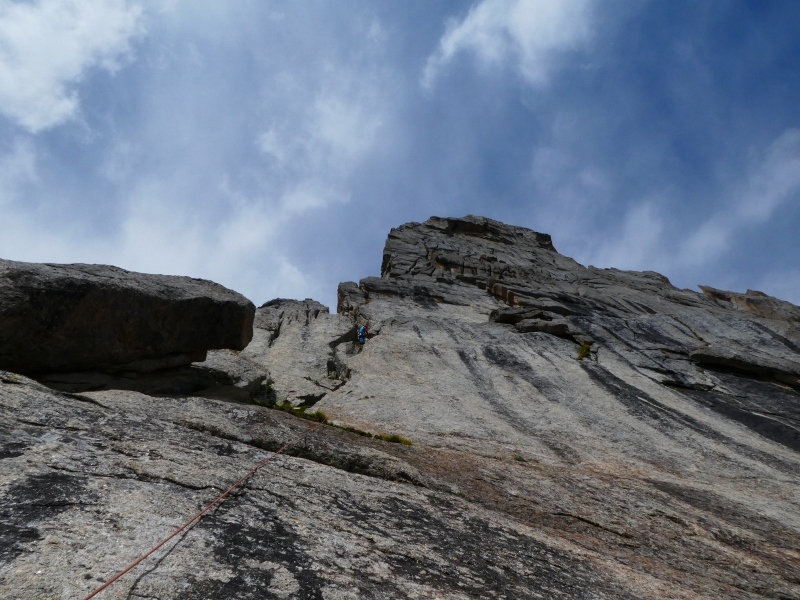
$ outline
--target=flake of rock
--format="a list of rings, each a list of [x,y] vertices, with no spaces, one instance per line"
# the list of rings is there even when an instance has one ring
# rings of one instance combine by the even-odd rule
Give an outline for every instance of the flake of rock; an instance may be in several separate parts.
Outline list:
[[[250,342],[255,307],[244,297],[215,283],[194,278],[134,273],[110,266],[77,264],[69,265],[26,263],[0,260],[0,368],[25,373],[46,373],[85,370],[106,371],[149,371],[183,365],[204,359],[209,349],[228,348],[240,351]]]
[[[699,286],[705,295],[716,300],[724,306],[731,306],[751,313],[757,316],[772,319],[800,322],[800,308],[788,302],[771,297],[759,291],[747,290],[744,294],[716,289],[708,286]]]

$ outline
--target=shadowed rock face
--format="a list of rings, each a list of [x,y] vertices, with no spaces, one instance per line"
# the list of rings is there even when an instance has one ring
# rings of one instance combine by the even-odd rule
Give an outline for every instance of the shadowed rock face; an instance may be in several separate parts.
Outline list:
[[[340,425],[376,434],[401,434],[415,443],[404,447],[326,425],[269,466],[175,543],[107,591],[100,598],[461,598],[675,598],[800,599],[800,469],[797,307],[758,293],[676,290],[662,275],[587,268],[556,252],[548,236],[475,216],[407,224],[389,233],[380,276],[340,285],[338,315],[313,301],[271,300],[256,311],[254,341],[237,356],[217,356],[212,369],[231,373],[231,386],[245,386],[269,369],[275,399],[320,409]],[[0,373],[0,598],[81,597],[168,534],[265,455],[312,425],[286,413],[186,394],[158,397],[124,389],[60,394],[22,376]],[[354,342],[355,323],[369,324],[371,336],[362,347]]]
[[[187,364],[205,358],[206,350],[222,348],[241,350],[251,341],[255,307],[246,298],[213,282],[193,278],[134,273],[111,266],[38,264],[0,260],[0,368],[23,373],[39,373],[88,370],[103,371],[147,371]]]

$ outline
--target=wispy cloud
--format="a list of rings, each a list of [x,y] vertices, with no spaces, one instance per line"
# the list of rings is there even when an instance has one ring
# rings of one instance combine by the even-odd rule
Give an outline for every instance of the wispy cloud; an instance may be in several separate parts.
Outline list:
[[[72,256],[74,261],[93,262],[91,258],[103,252],[104,242],[97,240],[86,240],[75,223],[63,223],[56,231],[41,226],[41,215],[26,202],[29,191],[41,185],[41,177],[39,171],[39,160],[34,143],[29,137],[21,136],[14,140],[0,157],[0,213],[2,217],[2,234],[0,238],[0,257],[33,262],[57,262],[57,256]]]
[[[437,50],[428,58],[422,77],[423,87],[432,87],[440,71],[460,52],[472,52],[482,68],[494,68],[506,61],[512,61],[524,79],[531,84],[540,85],[547,82],[555,52],[577,49],[586,42],[591,32],[591,2],[587,0],[484,0],[471,8],[464,20],[450,22]]]
[[[31,132],[38,132],[73,118],[79,109],[78,92],[74,84],[93,66],[113,72],[129,51],[131,38],[140,31],[141,7],[123,0],[39,0],[32,2],[16,2],[5,0],[0,3],[0,112]]]
[[[677,283],[753,286],[773,268],[796,278],[792,257],[800,247],[790,233],[798,217],[798,122],[800,89],[790,70],[797,11],[779,3],[758,15],[731,4],[711,13],[689,0],[609,5],[590,0],[473,0],[469,2],[350,3],[253,1],[230,3],[205,0],[0,0],[0,257],[25,260],[106,262],[132,269],[209,277],[260,302],[276,295],[312,296],[334,304],[336,283],[376,273],[388,228],[435,214],[484,214],[551,233],[559,251],[599,266],[661,270]],[[744,41],[729,45],[732,23]],[[742,268],[744,247],[753,248]]]
[[[717,259],[730,248],[731,244],[747,230],[760,226],[769,221],[781,206],[791,201],[800,201],[800,129],[788,129],[773,142],[761,158],[754,160],[746,177],[730,191],[730,201],[722,203],[724,207],[703,223],[681,245],[677,261],[689,265],[705,264]]]
[[[637,270],[656,270],[666,266],[662,260],[664,247],[663,235],[665,218],[659,212],[659,199],[651,198],[632,206],[625,215],[619,231],[613,233],[613,240],[606,240],[592,256],[591,262],[598,266]]]
[[[302,236],[308,220],[350,202],[353,177],[387,136],[390,84],[376,57],[388,35],[374,16],[354,26],[354,36],[321,40],[312,27],[287,42],[277,37],[280,29],[300,26],[304,11],[289,11],[278,23],[270,15],[263,27],[243,30],[242,15],[217,5],[208,7],[213,15],[192,3],[165,4],[145,3],[142,10],[122,2],[109,2],[100,9],[132,16],[129,36],[119,35],[117,45],[82,46],[68,66],[49,65],[49,88],[30,91],[44,102],[37,112],[26,106],[25,123],[29,131],[41,131],[79,115],[77,91],[87,91],[81,74],[92,67],[111,68],[125,57],[128,40],[146,21],[149,38],[144,37],[123,76],[135,78],[137,87],[126,103],[126,112],[100,110],[112,119],[91,122],[95,135],[82,149],[85,184],[73,182],[46,148],[44,135],[23,135],[0,156],[0,200],[4,226],[14,230],[0,236],[0,256],[21,260],[56,262],[102,262],[136,270],[205,277],[238,290],[258,303],[279,295],[335,299],[335,284],[315,279],[313,266],[304,264],[293,245]],[[47,30],[49,11],[57,10],[54,1],[23,5],[42,31]],[[65,206],[63,220],[48,211],[46,219],[31,210],[34,203]],[[75,19],[94,22],[101,17],[83,15],[84,4],[63,1]],[[72,103],[62,112],[54,108],[60,94]],[[47,197],[63,181],[57,202]],[[273,33],[265,39],[264,27]]]
[[[388,101],[375,74],[367,72],[357,73],[344,65],[337,68],[327,67],[320,78],[295,83],[303,87],[306,102],[293,98],[294,109],[275,122],[271,122],[255,141],[271,173],[270,186],[272,190],[283,189],[279,202],[281,214],[298,214],[313,209],[320,209],[332,204],[341,204],[349,199],[348,180],[361,161],[373,151],[387,120],[386,111]]]
[[[0,206],[7,203],[20,192],[20,186],[26,182],[34,181],[37,177],[36,168],[36,156],[33,143],[25,137],[19,137],[12,142],[9,149],[0,159]]]
[[[749,288],[761,291],[767,291],[771,295],[794,303],[800,306],[800,269],[780,269],[770,271],[758,281],[752,284]]]
[[[720,197],[707,199],[720,206],[709,217],[693,225],[670,215],[668,207],[676,203],[667,193],[631,203],[620,220],[606,224],[604,237],[595,234],[589,247],[583,247],[579,259],[599,266],[643,270],[657,270],[676,278],[682,286],[704,272],[712,271],[736,249],[748,248],[749,240],[764,234],[761,230],[768,226],[784,206],[792,202],[800,202],[800,130],[788,129],[772,142],[765,151],[752,157],[750,166],[738,181],[730,182],[719,190]],[[751,287],[759,284],[769,293],[795,300],[800,299],[800,283],[795,270],[781,275],[770,273],[752,281]],[[737,281],[737,277],[717,267],[719,285]]]

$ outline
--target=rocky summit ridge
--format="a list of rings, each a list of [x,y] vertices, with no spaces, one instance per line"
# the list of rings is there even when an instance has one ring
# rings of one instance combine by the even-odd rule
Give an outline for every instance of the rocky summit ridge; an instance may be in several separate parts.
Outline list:
[[[0,264],[0,598],[82,598],[165,536],[271,451],[316,426],[310,419],[327,423],[261,471],[192,528],[97,598],[515,598],[800,598],[800,308],[756,291],[681,290],[657,273],[585,267],[557,252],[549,236],[477,216],[411,222],[389,232],[379,276],[339,284],[337,314],[313,300],[272,300],[259,307],[211,282],[127,273],[110,267]],[[359,324],[370,329],[363,346],[355,340]]]

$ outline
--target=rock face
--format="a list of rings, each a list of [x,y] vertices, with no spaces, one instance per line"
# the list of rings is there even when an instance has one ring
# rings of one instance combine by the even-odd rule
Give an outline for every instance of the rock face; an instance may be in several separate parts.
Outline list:
[[[268,369],[271,376],[270,401],[320,409],[341,428],[325,425],[263,470],[192,529],[97,598],[514,598],[761,598],[800,599],[800,334],[797,307],[757,293],[678,290],[660,275],[584,267],[555,251],[550,236],[476,217],[409,223],[389,233],[380,276],[340,285],[337,316],[314,301],[272,300],[257,310],[253,341],[243,352],[214,357],[218,386],[240,389]],[[80,598],[171,532],[270,451],[313,425],[284,412],[191,394],[153,395],[117,389],[76,393],[57,392],[18,374],[0,375],[0,598]],[[371,438],[363,434],[399,434],[413,441],[412,447]],[[354,339],[355,324],[368,324],[372,335],[362,347]]]
[[[71,265],[37,264],[0,260],[0,368],[22,373],[41,373],[89,370],[110,371],[147,371],[186,364],[204,359],[207,350],[216,348],[243,349],[251,340],[255,306],[243,296],[212,282],[192,278],[134,273],[110,266],[75,264]]]
[[[308,299],[301,301],[277,299],[266,303],[256,310],[253,342],[242,352],[242,356],[258,364],[268,365],[271,373],[271,403],[287,401],[295,406],[311,407],[329,392],[341,386],[344,382],[336,367],[342,364],[337,355],[337,340],[353,340],[355,328],[352,320],[348,316],[330,315],[329,309],[318,302]]]
[[[519,598],[534,597],[530,586],[534,580],[554,598],[632,598],[599,567],[544,533],[445,492],[423,487],[428,481],[403,459],[385,452],[398,445],[372,441],[328,427],[251,479],[247,486],[180,539],[147,568],[106,590],[98,598],[154,598],[177,600],[231,598],[411,598],[499,596]],[[80,598],[173,530],[246,470],[288,439],[308,429],[308,423],[276,411],[196,398],[156,399],[133,392],[105,391],[74,397],[58,396],[21,377],[0,386],[3,425],[15,427],[4,439],[0,469],[2,500],[0,511],[0,596],[9,599]]]
[[[428,464],[458,488],[462,496],[604,557],[606,568],[640,597],[800,597],[800,454],[800,326],[797,307],[753,291],[743,295],[704,288],[704,293],[676,289],[660,274],[584,267],[555,251],[549,236],[477,217],[406,224],[388,234],[380,277],[340,285],[338,312],[369,323],[377,336],[346,361],[350,380],[316,404],[337,422],[372,431],[395,431],[438,453]],[[642,575],[667,584],[659,593],[641,590],[632,581]]]
[[[476,383],[493,377],[482,370],[498,368],[512,375],[515,364],[524,380],[526,371],[541,372],[535,363],[543,345],[557,344],[579,361],[571,361],[569,370],[578,369],[580,381],[600,382],[608,369],[601,365],[625,366],[625,379],[644,377],[710,408],[794,450],[800,449],[796,389],[800,384],[800,308],[756,292],[738,294],[703,288],[704,294],[675,288],[661,274],[587,268],[557,253],[546,235],[480,218],[470,217],[463,219],[433,219],[423,224],[409,224],[391,232],[384,253],[382,276],[340,286],[339,313],[359,312],[360,317],[371,321],[375,330],[409,321],[412,335],[425,345],[425,331],[438,336],[449,329],[452,347],[456,337],[467,336],[462,367]],[[740,394],[732,391],[739,383],[760,389],[753,404],[751,391]],[[564,394],[566,388],[561,383],[551,382]],[[519,335],[539,332],[546,336]]]

